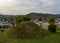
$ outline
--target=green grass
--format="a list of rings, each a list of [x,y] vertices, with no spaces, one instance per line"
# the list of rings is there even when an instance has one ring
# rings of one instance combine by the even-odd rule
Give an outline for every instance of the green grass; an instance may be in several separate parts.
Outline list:
[[[50,34],[47,36],[42,38],[36,39],[16,39],[6,38],[0,42],[2,43],[6,43],[4,42],[9,43],[60,43],[60,33],[56,33],[54,34]]]
[[[50,33],[46,36],[38,39],[15,39],[3,36],[3,32],[4,33],[3,31],[2,33],[0,29],[0,43],[60,43],[60,32],[58,32],[54,34]]]
[[[55,33],[57,34],[51,34],[43,38],[37,39],[16,39],[11,42],[14,43],[60,43],[60,37],[59,33]]]

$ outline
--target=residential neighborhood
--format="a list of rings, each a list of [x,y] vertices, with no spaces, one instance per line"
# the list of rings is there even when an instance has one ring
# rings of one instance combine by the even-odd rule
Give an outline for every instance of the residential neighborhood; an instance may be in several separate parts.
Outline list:
[[[32,21],[37,24],[37,25],[42,27],[43,28],[48,28],[49,23],[47,22],[49,21],[44,21],[46,20],[42,21],[38,20],[40,19],[36,19],[34,20],[30,20]],[[60,19],[56,19],[55,21],[55,25],[57,25],[57,27],[60,27]]]
[[[0,25],[1,29],[2,27],[6,28],[7,27],[11,27],[16,26],[16,21],[14,19],[13,24],[10,22],[6,20],[5,22],[3,18],[1,21],[0,19]]]

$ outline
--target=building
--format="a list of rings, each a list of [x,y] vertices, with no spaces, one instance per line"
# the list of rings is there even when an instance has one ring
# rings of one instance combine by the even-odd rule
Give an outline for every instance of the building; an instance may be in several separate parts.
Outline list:
[[[4,22],[2,22],[1,26],[4,27],[13,27],[13,24],[9,23],[11,22],[6,21]]]
[[[0,19],[0,27],[11,27],[16,26],[16,22],[14,21],[13,20],[13,25],[12,23],[8,21],[3,21],[5,20],[1,21]]]
[[[37,19],[36,18],[33,22],[35,23],[39,26],[43,28],[48,28],[48,24],[49,26],[48,22],[40,21]]]

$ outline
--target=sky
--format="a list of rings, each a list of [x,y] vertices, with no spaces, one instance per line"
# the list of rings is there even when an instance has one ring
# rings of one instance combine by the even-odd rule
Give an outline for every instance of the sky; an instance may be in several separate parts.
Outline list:
[[[9,14],[14,15],[20,15],[18,14],[23,15],[33,12],[42,13],[47,13],[56,14],[60,14],[60,0],[0,0],[0,14],[4,14],[11,15]]]

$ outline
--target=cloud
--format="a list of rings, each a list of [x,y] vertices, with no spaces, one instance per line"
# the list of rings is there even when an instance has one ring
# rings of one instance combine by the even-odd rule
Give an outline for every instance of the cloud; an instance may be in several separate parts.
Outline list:
[[[48,13],[60,13],[60,0],[0,0],[0,13],[7,14],[26,14],[31,12],[35,12]]]

